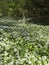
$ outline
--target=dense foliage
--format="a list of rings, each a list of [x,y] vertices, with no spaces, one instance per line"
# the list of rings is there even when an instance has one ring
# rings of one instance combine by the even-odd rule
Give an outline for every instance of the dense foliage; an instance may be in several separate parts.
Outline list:
[[[49,19],[49,0],[0,0],[0,17],[1,15],[5,16],[9,16],[12,17],[10,16],[15,17],[22,17],[23,15],[24,12],[25,14],[25,16],[28,17],[32,17],[33,19],[33,16],[36,20],[36,18],[43,19]]]
[[[49,65],[49,32],[48,34],[49,30],[49,26],[45,26],[33,24],[27,24],[22,21],[24,20],[17,20],[19,21],[14,20],[10,20],[6,19],[8,20],[2,19],[0,19],[0,65]]]

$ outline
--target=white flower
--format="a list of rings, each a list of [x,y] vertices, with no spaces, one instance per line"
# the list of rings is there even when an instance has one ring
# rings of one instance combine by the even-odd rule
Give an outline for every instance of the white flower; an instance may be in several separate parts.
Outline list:
[[[31,64],[33,63],[29,60],[28,63]]]
[[[47,57],[46,56],[42,56],[42,59],[43,61],[47,59]]]
[[[14,50],[14,52],[17,52],[18,51],[15,47]]]
[[[49,43],[49,40],[47,40],[46,45],[46,47]]]
[[[48,64],[46,65],[49,65],[49,61]]]
[[[9,55],[8,54],[7,51],[4,52],[5,56]]]

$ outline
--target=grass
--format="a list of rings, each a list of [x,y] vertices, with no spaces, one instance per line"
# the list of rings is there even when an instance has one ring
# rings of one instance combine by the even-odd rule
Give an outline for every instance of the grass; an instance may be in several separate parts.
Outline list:
[[[25,22],[21,20],[15,21],[17,20],[5,20],[7,21],[3,20],[0,20],[0,65],[49,65],[49,26],[46,26],[34,24],[28,23],[30,24],[26,23],[28,24],[22,22]]]

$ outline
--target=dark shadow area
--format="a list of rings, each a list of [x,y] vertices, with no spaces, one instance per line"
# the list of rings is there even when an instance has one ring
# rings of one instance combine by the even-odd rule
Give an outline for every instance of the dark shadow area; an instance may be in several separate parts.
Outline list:
[[[49,19],[44,19],[46,20],[42,19],[30,19],[32,20],[27,20],[26,23],[29,23],[41,25],[45,25],[46,26],[47,25],[48,27],[49,23]]]

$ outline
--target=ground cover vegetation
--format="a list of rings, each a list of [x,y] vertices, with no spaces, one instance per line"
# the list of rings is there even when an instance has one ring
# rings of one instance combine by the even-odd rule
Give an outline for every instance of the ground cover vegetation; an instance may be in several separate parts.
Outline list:
[[[0,20],[0,65],[49,65],[49,32],[48,34],[49,30],[49,26],[46,26],[34,24],[28,23],[30,24],[26,23],[28,24],[24,23],[21,23],[24,21],[20,20],[16,21],[17,20],[2,20],[4,19]]]

